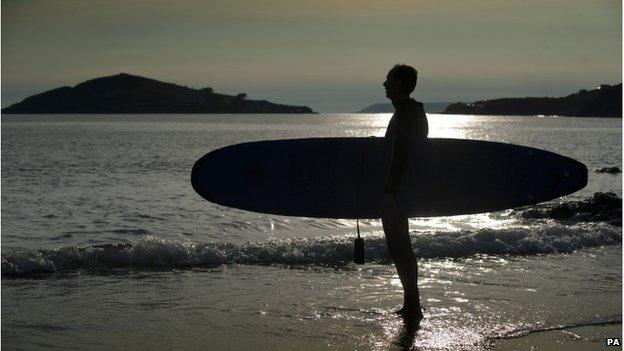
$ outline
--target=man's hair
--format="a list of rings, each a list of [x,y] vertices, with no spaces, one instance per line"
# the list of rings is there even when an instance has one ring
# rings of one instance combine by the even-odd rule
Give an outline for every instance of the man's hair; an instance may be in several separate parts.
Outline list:
[[[417,77],[418,73],[416,69],[408,65],[402,64],[396,64],[391,70],[393,78],[401,80],[401,90],[407,94],[411,94],[415,88],[417,83]]]

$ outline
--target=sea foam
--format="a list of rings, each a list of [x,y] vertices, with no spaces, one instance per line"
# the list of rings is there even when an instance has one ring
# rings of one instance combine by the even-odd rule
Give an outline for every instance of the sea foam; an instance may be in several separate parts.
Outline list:
[[[242,244],[211,242],[169,240],[153,236],[147,236],[132,243],[65,247],[54,249],[24,250],[13,250],[2,254],[1,270],[4,277],[83,270],[92,271],[105,271],[115,269],[166,269],[215,266],[231,264],[262,265],[280,264],[297,265],[343,265],[353,261],[353,237],[338,236],[297,239],[276,239]],[[553,253],[568,253],[587,247],[620,244],[622,240],[621,228],[603,223],[581,223],[573,225],[553,225],[453,232],[440,232],[412,235],[412,244],[418,257],[425,258],[450,257],[463,257],[480,254],[497,255],[529,255]],[[389,263],[385,239],[380,232],[365,237],[365,248],[367,260],[382,263]]]

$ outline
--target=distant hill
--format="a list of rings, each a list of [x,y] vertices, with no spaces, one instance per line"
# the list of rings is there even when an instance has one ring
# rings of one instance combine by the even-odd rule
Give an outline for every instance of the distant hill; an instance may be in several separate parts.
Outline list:
[[[549,115],[591,117],[622,117],[622,83],[613,86],[605,84],[594,90],[583,90],[567,96],[558,98],[538,97],[516,98],[506,98],[478,101],[471,103],[458,102],[450,105],[445,109],[444,113],[451,114],[509,115]]]
[[[369,106],[357,112],[358,113],[394,113],[394,108],[391,103],[378,103]],[[440,113],[444,111],[447,106],[451,104],[447,102],[437,102],[435,103],[424,103],[424,108],[427,113]]]
[[[215,93],[212,88],[194,89],[170,83],[162,82],[152,79],[122,73],[117,75],[93,79],[79,84],[74,87],[62,87],[28,97],[21,102],[2,109],[2,113],[12,114],[41,113],[55,114],[64,113],[68,114],[79,113],[97,114],[102,113],[112,114],[123,113],[277,113],[316,113],[307,106],[293,106],[272,103],[264,100],[247,100],[246,94],[242,93],[235,96]]]

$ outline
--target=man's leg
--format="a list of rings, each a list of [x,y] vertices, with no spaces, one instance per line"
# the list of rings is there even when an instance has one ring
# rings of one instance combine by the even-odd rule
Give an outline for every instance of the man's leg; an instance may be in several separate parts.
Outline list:
[[[418,274],[416,258],[412,248],[408,230],[408,218],[398,217],[396,218],[386,218],[382,219],[382,223],[390,255],[395,265],[404,290],[404,306],[399,312],[405,316],[422,318],[417,281],[418,281]]]

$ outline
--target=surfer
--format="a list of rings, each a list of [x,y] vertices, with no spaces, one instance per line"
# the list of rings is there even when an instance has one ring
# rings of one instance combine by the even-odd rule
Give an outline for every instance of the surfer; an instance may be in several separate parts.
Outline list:
[[[422,319],[422,314],[417,283],[418,274],[416,258],[412,248],[408,230],[408,220],[396,203],[396,194],[401,185],[401,180],[408,157],[409,143],[424,141],[428,134],[428,121],[422,104],[409,97],[416,85],[417,79],[417,71],[411,66],[397,64],[388,72],[384,84],[386,97],[392,101],[395,111],[388,125],[385,136],[392,144],[392,152],[385,187],[385,192],[379,206],[382,216],[382,223],[390,256],[395,264],[404,292],[404,303],[402,308],[396,312],[404,317]]]

